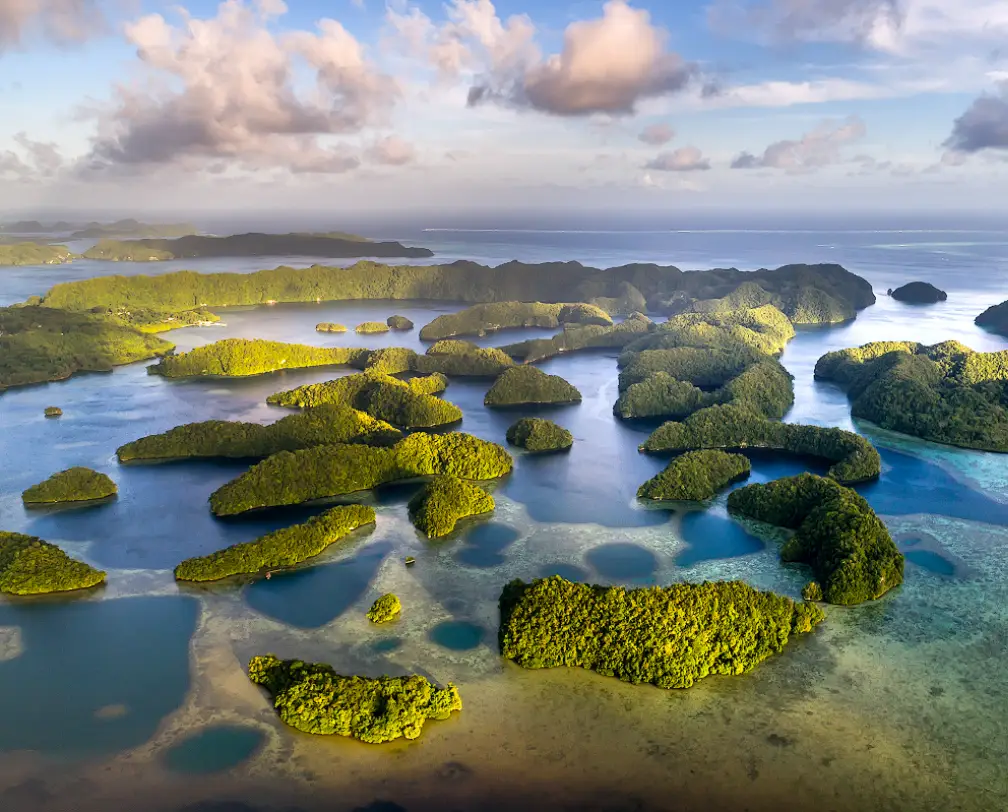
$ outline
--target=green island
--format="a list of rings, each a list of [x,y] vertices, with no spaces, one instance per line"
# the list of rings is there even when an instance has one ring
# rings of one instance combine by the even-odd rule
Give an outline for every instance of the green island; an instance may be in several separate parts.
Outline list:
[[[179,237],[196,234],[198,230],[195,226],[189,223],[177,223],[155,224],[145,223],[131,218],[127,218],[110,223],[91,222],[71,234],[72,239],[100,238],[113,236],[139,238],[164,238]],[[59,230],[70,230],[69,224],[57,224],[69,227]]]
[[[0,266],[56,265],[70,262],[77,257],[64,245],[43,244],[32,242],[0,242]]]
[[[886,528],[865,499],[854,491],[830,479],[806,473],[795,477],[782,478],[766,484],[753,484],[732,492],[728,499],[728,512],[748,519],[795,530],[781,548],[781,561],[809,564],[813,569],[824,599],[833,604],[852,605],[879,598],[903,581],[904,560]]]
[[[608,313],[594,305],[582,303],[575,304],[509,301],[478,304],[455,313],[440,315],[420,330],[420,340],[435,341],[460,336],[482,336],[499,330],[534,327],[555,329],[563,324],[592,324],[611,327],[612,320]]]
[[[44,408],[44,413],[45,417],[50,418],[54,418],[61,417],[63,414],[62,408],[53,406],[49,406]]]
[[[363,443],[373,445],[391,445],[402,438],[402,433],[391,425],[343,404],[324,404],[283,418],[269,425],[234,421],[212,420],[181,425],[162,433],[146,436],[121,446],[116,452],[119,462],[146,462],[191,459],[262,459],[279,452],[340,443]]]
[[[316,323],[316,332],[329,333],[343,333],[347,332],[347,327],[341,324],[329,322]]]
[[[401,315],[392,315],[387,318],[386,323],[391,330],[400,331],[408,331],[414,329],[414,323],[406,317]]]
[[[423,355],[416,354],[411,360],[411,369],[416,372],[427,373],[437,372],[452,377],[496,377],[515,364],[505,351],[494,347],[482,348],[470,342],[452,339],[442,339],[431,345]]]
[[[912,342],[877,342],[829,353],[818,359],[814,378],[834,383],[845,390],[852,405],[852,415],[893,431],[952,446],[1008,453],[1008,351],[986,353],[976,352],[954,340],[930,346]]]
[[[988,331],[1003,336],[1008,336],[1008,301],[989,307],[974,319],[974,323]]]
[[[401,738],[417,739],[426,721],[447,719],[453,713],[461,710],[462,702],[457,690],[451,682],[444,688],[438,688],[422,676],[368,678],[357,676],[340,676],[329,665],[281,659],[269,654],[251,658],[248,671],[251,682],[263,687],[270,694],[275,708],[284,723],[302,732],[320,735],[341,735],[376,744]]]
[[[856,318],[856,311],[864,306],[860,302],[874,303],[875,299],[868,283],[861,280],[864,284],[853,283],[832,271],[840,266],[823,266],[793,265],[785,267],[792,272],[778,286],[768,285],[765,277],[752,281],[744,281],[732,290],[719,297],[697,296],[694,302],[681,304],[680,309],[697,313],[712,314],[745,309],[757,309],[769,306],[783,313],[792,324],[805,325],[839,324]],[[830,277],[818,282],[813,279],[818,269],[830,268]],[[767,271],[758,271],[751,275],[759,277]]]
[[[377,334],[389,332],[391,328],[386,323],[382,322],[370,321],[356,325],[355,332],[359,334]]]
[[[211,376],[237,377],[259,375],[283,369],[294,369],[321,366],[346,365],[366,351],[342,347],[329,348],[256,339],[227,338],[183,353],[166,355],[156,364],[148,368],[150,373],[172,378]]]
[[[44,481],[28,488],[22,494],[24,505],[52,504],[106,499],[116,495],[118,491],[116,484],[107,475],[85,467],[76,466],[54,474]]]
[[[394,593],[388,593],[376,599],[367,613],[368,620],[375,624],[379,624],[389,622],[399,617],[401,613],[402,608],[400,599]]]
[[[473,480],[495,479],[510,473],[513,459],[502,446],[462,433],[430,434],[419,432],[407,436],[393,446],[377,447],[362,445],[330,445],[272,455],[216,490],[210,497],[211,510],[218,516],[235,515],[255,509],[292,505],[340,496],[399,481],[441,475]]]
[[[430,538],[442,537],[452,532],[459,520],[492,512],[495,508],[495,502],[492,496],[479,486],[454,476],[435,476],[423,489],[410,500],[408,507],[410,518],[416,528]]]
[[[832,463],[828,473],[830,477],[843,484],[859,483],[877,478],[881,472],[881,458],[872,444],[862,436],[842,429],[776,422],[746,408],[732,405],[703,408],[681,422],[667,422],[658,427],[638,449],[643,452],[657,454],[707,449],[719,449],[743,452],[747,449],[764,449],[785,452],[794,456],[819,458]]]
[[[186,559],[176,566],[173,576],[180,581],[201,582],[214,581],[241,574],[257,574],[296,566],[318,555],[359,528],[376,523],[374,508],[362,505],[344,505],[332,508],[306,522],[277,530],[250,542],[235,544],[206,556]]]
[[[620,323],[608,326],[594,324],[584,325],[564,325],[561,332],[549,339],[531,339],[499,348],[505,353],[526,363],[533,363],[551,358],[563,353],[597,349],[620,349],[655,328],[653,322],[646,316],[638,312],[633,312]]]
[[[174,345],[155,336],[143,333],[116,320],[90,313],[74,312],[36,306],[13,306],[0,308],[0,392],[9,387],[63,380],[79,372],[109,372],[115,366],[153,358],[171,351]]]
[[[686,452],[672,460],[664,470],[640,486],[637,492],[637,498],[664,501],[704,501],[712,498],[719,492],[731,484],[748,477],[751,471],[750,460],[743,455],[714,449]]]
[[[529,404],[555,404],[578,403],[582,400],[581,394],[576,388],[561,377],[545,373],[533,366],[517,366],[506,370],[497,379],[485,395],[484,404],[489,407],[508,407]]]
[[[814,603],[796,603],[785,596],[759,591],[741,581],[692,583],[632,589],[573,583],[557,575],[527,583],[516,579],[505,586],[500,597],[500,648],[503,656],[526,668],[581,667],[634,684],[649,683],[662,688],[687,688],[708,675],[737,675],[752,670],[757,664],[783,649],[791,636],[809,632],[825,617],[823,611]]]
[[[12,532],[0,531],[0,593],[15,595],[32,595],[62,592],[92,588],[103,583],[107,574],[69,556],[57,546],[36,537]]]
[[[510,426],[506,433],[506,441],[531,453],[543,453],[568,450],[572,447],[574,439],[570,431],[547,419],[534,417],[528,417],[520,419]]]
[[[351,235],[298,233],[280,234],[248,233],[221,237],[190,234],[173,238],[150,238],[126,240],[103,239],[82,254],[89,259],[138,262],[180,259],[273,256],[314,256],[332,258],[378,257],[385,258],[424,258],[434,256],[429,249],[405,246],[397,242],[375,242]]]
[[[447,380],[443,375],[420,376],[403,381],[381,373],[365,372],[346,376],[318,384],[312,384],[273,394],[266,401],[273,405],[306,408],[333,403],[344,404],[395,426],[408,429],[437,427],[454,424],[462,420],[462,412],[457,406],[431,394],[444,390]]]
[[[168,311],[146,308],[129,309],[121,308],[98,309],[91,311],[111,318],[145,333],[158,333],[186,327],[214,325],[220,321],[220,317],[207,309],[200,307],[189,310]]]
[[[931,304],[947,300],[947,293],[929,283],[920,281],[913,281],[894,289],[888,289],[887,294],[897,301],[912,304]]]
[[[54,223],[45,224],[37,220],[20,220],[8,223],[0,223],[0,233],[48,234],[53,233],[62,233],[70,231],[77,227],[66,221],[58,221]]]

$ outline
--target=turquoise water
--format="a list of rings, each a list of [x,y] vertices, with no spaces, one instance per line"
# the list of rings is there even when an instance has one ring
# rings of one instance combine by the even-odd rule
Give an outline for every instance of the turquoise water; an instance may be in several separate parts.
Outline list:
[[[809,573],[778,562],[778,538],[757,536],[728,518],[723,494],[702,512],[637,504],[636,489],[667,462],[636,452],[648,429],[615,421],[616,353],[561,356],[542,365],[580,388],[582,404],[545,411],[491,412],[481,405],[488,382],[453,381],[444,396],[464,410],[463,430],[500,443],[509,424],[524,414],[546,414],[574,433],[574,447],[564,455],[516,455],[515,472],[495,485],[496,513],[464,522],[446,539],[431,543],[410,526],[405,505],[419,486],[401,485],[358,497],[376,508],[379,520],[306,568],[252,583],[178,588],[170,571],[179,562],[314,515],[325,506],[280,510],[227,521],[214,520],[205,501],[213,490],[246,468],[241,464],[117,465],[115,447],[139,436],[207,418],[271,421],[287,413],[264,404],[271,392],[332,377],[332,370],[289,372],[243,380],[180,382],[147,375],[143,364],[3,394],[0,406],[0,528],[39,535],[109,571],[109,586],[84,598],[0,602],[0,808],[17,810],[378,809],[377,801],[411,810],[541,808],[667,809],[672,797],[682,809],[993,810],[1008,807],[1008,670],[1008,457],[935,446],[853,423],[843,392],[814,382],[811,369],[823,352],[876,339],[960,340],[978,349],[1003,349],[1008,342],[974,328],[971,317],[1002,297],[1003,249],[970,236],[956,246],[877,247],[893,240],[839,233],[814,235],[666,235],[645,237],[439,234],[425,242],[441,253],[485,260],[579,258],[606,265],[647,258],[694,267],[731,264],[749,267],[815,259],[839,261],[874,283],[877,294],[914,277],[948,290],[949,300],[932,308],[909,308],[883,297],[848,326],[800,332],[782,358],[795,377],[796,405],[787,419],[858,429],[879,444],[885,469],[878,482],[858,487],[886,522],[908,559],[905,584],[877,604],[833,609],[819,630],[744,677],[706,680],[686,693],[631,686],[581,671],[526,672],[501,662],[496,653],[497,599],[506,581],[558,573],[574,579],[637,585],[732,577],[797,597]],[[244,670],[251,655],[267,652],[329,662],[346,674],[420,673],[459,685],[465,709],[451,720],[429,724],[420,740],[379,746],[304,736],[284,727]],[[366,337],[314,333],[318,320],[354,324],[400,312],[420,325],[455,307],[417,302],[364,302],[226,309],[222,326],[169,333],[181,349],[234,335],[327,345],[422,346],[413,333]],[[121,490],[116,501],[75,511],[25,511],[20,490],[69,465],[85,465],[110,474]],[[3,271],[0,294],[23,299],[63,275],[88,273],[75,265]],[[386,591],[403,601],[403,616],[390,626],[370,625],[364,613]],[[749,483],[803,471],[803,461],[757,456]],[[488,335],[483,344],[502,344],[544,331]],[[65,410],[59,421],[45,420],[42,409],[55,403]],[[922,241],[944,245],[956,238],[923,234]]]

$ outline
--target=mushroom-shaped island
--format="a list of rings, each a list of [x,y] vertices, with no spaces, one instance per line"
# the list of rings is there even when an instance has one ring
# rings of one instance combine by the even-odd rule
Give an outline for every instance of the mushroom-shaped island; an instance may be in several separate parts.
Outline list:
[[[489,513],[495,509],[495,502],[492,496],[476,484],[453,476],[436,476],[410,501],[408,507],[411,520],[415,526],[429,538],[442,537],[452,532],[460,519]]]
[[[107,475],[85,467],[76,466],[54,474],[46,480],[27,489],[22,494],[23,501],[27,506],[36,505],[91,501],[109,498],[117,494],[117,486]]]
[[[385,333],[389,332],[391,328],[384,322],[371,321],[358,324],[354,330],[359,334],[372,334]]]
[[[947,293],[929,283],[920,281],[913,281],[894,289],[888,289],[888,295],[898,301],[910,304],[933,304],[947,299]]]
[[[397,618],[401,613],[402,608],[400,599],[394,593],[387,593],[376,599],[367,613],[367,617],[372,623],[379,624],[391,621]]]
[[[485,396],[484,404],[489,407],[506,407],[533,404],[556,404],[579,403],[582,399],[581,393],[572,385],[561,377],[545,373],[535,367],[526,365],[509,368],[499,376]]]
[[[526,417],[517,421],[509,427],[506,433],[507,442],[532,453],[544,453],[567,450],[572,447],[574,439],[570,431],[547,419],[532,417]]]
[[[50,418],[54,418],[61,417],[63,413],[62,409],[59,407],[53,406],[45,407],[44,412],[45,417]]]
[[[406,317],[401,315],[392,315],[387,318],[386,323],[391,330],[400,331],[408,331],[414,329],[414,323]]]

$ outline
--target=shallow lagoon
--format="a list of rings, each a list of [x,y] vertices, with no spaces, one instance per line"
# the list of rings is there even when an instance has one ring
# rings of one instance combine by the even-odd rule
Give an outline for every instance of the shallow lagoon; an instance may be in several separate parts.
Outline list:
[[[630,686],[584,672],[526,672],[501,662],[496,653],[496,598],[507,579],[555,573],[602,582],[639,584],[735,577],[797,596],[808,572],[778,563],[774,538],[756,538],[727,518],[722,495],[707,512],[681,512],[636,504],[635,489],[666,463],[636,452],[648,429],[614,421],[615,353],[562,356],[543,365],[580,388],[582,404],[543,411],[488,412],[481,404],[488,382],[453,382],[445,395],[466,414],[461,429],[500,442],[509,423],[525,414],[545,414],[571,430],[576,442],[567,455],[516,455],[515,472],[494,487],[498,508],[493,517],[463,522],[450,537],[431,543],[409,525],[405,505],[417,486],[399,486],[359,497],[377,507],[379,524],[323,555],[318,566],[254,583],[178,588],[169,571],[178,562],[304,518],[319,506],[219,522],[210,517],[206,497],[245,466],[213,463],[119,466],[114,448],[143,434],[213,417],[268,421],[286,413],[264,405],[268,393],[343,373],[317,369],[229,381],[178,382],[147,375],[142,364],[3,395],[0,399],[0,520],[3,528],[40,535],[110,571],[108,588],[84,599],[0,602],[0,807],[7,809],[393,809],[509,808],[518,803],[604,809],[995,809],[1008,807],[1008,677],[1002,665],[1008,649],[1008,458],[917,442],[859,425],[883,450],[884,476],[860,489],[884,518],[908,558],[905,586],[874,605],[832,610],[821,629],[745,677],[707,680],[685,693]],[[416,672],[460,685],[465,711],[447,722],[429,724],[420,740],[377,747],[305,736],[284,728],[242,669],[252,654],[266,652],[332,662],[340,671],[370,674]],[[883,297],[849,326],[801,331],[782,359],[796,377],[796,406],[788,419],[851,427],[844,394],[812,380],[813,363],[825,351],[881,338],[936,340],[955,337],[983,350],[1007,344],[972,327],[971,316],[1000,297],[992,284],[961,292],[946,281],[950,306],[913,310]],[[355,323],[401,312],[420,325],[453,306],[369,302],[222,310],[225,326],[169,333],[181,349],[233,335],[334,345],[419,346],[415,332],[366,337],[314,333],[316,321]],[[109,473],[121,487],[116,502],[72,511],[24,511],[19,491],[55,471],[78,463]],[[883,289],[891,286],[899,248],[861,248],[852,257],[883,257],[875,267],[846,263]],[[390,590],[403,599],[403,617],[378,628],[363,617],[372,600]],[[755,459],[752,482],[800,471],[799,461]],[[511,247],[528,260],[563,255],[556,246]],[[483,343],[502,344],[540,331],[491,335]],[[42,408],[61,405],[64,418],[46,421]],[[773,263],[754,248],[752,265]],[[779,248],[780,261],[806,258]]]

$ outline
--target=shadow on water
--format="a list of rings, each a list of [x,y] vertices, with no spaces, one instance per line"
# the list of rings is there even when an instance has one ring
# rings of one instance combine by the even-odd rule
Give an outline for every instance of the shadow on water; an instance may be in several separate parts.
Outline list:
[[[468,621],[444,621],[431,629],[428,636],[431,641],[444,648],[454,651],[465,651],[475,649],[488,637],[487,632],[482,626]]]
[[[79,757],[113,753],[141,745],[152,736],[163,718],[180,706],[189,688],[189,645],[200,612],[197,600],[174,596],[129,598],[81,602],[22,602],[0,605],[0,626],[19,626],[24,648],[20,655],[0,663],[0,684],[10,687],[0,692],[0,750],[30,749],[52,756]]]
[[[709,510],[692,510],[683,515],[681,525],[681,533],[688,546],[677,555],[675,560],[677,565],[686,568],[704,562],[719,559],[735,558],[760,552],[767,547],[763,541],[746,531],[743,527],[728,516]]]
[[[229,770],[247,761],[261,748],[266,736],[260,729],[240,725],[222,724],[206,728],[171,746],[163,755],[165,766],[173,772],[187,774],[208,774]]]
[[[519,538],[519,532],[513,528],[496,522],[490,522],[471,526],[465,534],[464,543],[455,553],[456,560],[467,566],[478,568],[492,568],[505,562],[504,551]]]
[[[585,560],[599,575],[606,579],[616,581],[650,581],[658,568],[658,561],[654,553],[642,546],[630,543],[608,543],[594,548],[586,553]]]
[[[319,628],[341,616],[362,598],[382,563],[394,547],[389,542],[379,542],[362,548],[352,556],[338,561],[291,572],[279,573],[268,580],[256,581],[245,588],[244,597],[248,606],[254,610],[283,623],[302,629]]]

